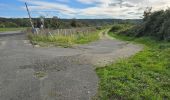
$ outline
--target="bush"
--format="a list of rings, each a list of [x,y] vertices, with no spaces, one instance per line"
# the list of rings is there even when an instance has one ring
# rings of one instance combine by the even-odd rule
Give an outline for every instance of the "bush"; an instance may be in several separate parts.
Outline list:
[[[4,24],[0,24],[0,28],[5,28],[5,25]]]
[[[168,40],[169,42],[170,38],[170,19],[169,19],[165,21],[164,22],[161,27],[160,32],[159,30],[158,35],[160,35],[160,39]]]
[[[12,22],[6,22],[5,25],[7,27],[18,27],[18,25]]]
[[[148,36],[153,37],[160,40],[165,40],[170,41],[170,9],[166,9],[168,10],[163,11],[165,10],[161,10],[159,11],[153,12],[147,16],[144,17],[143,22],[141,25],[137,25],[130,28],[126,30],[120,32],[118,33],[124,34],[130,36],[140,37],[144,36]],[[116,27],[114,26],[111,31],[119,30],[121,28],[120,26],[116,26]]]
[[[120,25],[114,25],[111,29],[110,31],[114,32],[115,31],[119,30],[123,27]]]

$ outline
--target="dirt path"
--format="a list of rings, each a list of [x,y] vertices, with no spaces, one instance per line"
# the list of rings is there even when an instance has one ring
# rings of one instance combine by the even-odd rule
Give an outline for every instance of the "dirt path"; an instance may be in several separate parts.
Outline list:
[[[0,43],[1,41],[0,48],[0,99],[5,100],[88,100],[92,98],[96,94],[97,90],[98,78],[94,70],[94,65],[103,65],[108,63],[119,58],[126,57],[134,54],[142,49],[141,47],[133,44],[131,44],[117,40],[113,40],[106,38],[106,37],[98,41],[89,44],[73,47],[75,48],[54,48],[56,47],[46,48],[48,47],[33,48],[25,37],[25,35],[14,35],[12,36],[0,37]]]

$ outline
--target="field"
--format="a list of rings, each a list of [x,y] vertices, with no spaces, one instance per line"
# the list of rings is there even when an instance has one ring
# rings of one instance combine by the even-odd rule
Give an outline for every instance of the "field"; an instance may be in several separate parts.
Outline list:
[[[18,31],[26,29],[24,28],[0,28],[0,32],[1,32],[14,31]]]
[[[98,98],[101,100],[154,100],[169,100],[170,98],[170,47],[170,43],[168,42],[155,40],[150,37],[140,37],[142,38],[128,37],[123,35],[117,34],[120,30],[119,28],[118,30],[114,32],[110,32],[109,35],[115,38],[141,44],[145,45],[144,46],[144,50],[138,53],[134,56],[127,59],[121,59],[115,63],[110,65],[105,66],[104,68],[100,68],[96,69],[98,75],[100,79]]]

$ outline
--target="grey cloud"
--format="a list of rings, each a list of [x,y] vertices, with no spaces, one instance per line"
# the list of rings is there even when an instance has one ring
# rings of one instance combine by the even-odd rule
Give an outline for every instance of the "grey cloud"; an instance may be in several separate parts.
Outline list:
[[[135,5],[127,2],[125,3],[123,3],[122,6],[129,7],[135,7]]]
[[[140,12],[128,12],[128,14],[135,15],[142,15],[142,13]]]

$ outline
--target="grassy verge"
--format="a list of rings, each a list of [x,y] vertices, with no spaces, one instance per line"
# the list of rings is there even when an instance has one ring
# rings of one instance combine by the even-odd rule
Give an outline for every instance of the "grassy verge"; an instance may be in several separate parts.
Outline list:
[[[26,29],[27,28],[0,28],[0,32],[1,32],[14,31],[18,31]]]
[[[112,33],[109,33],[110,36],[123,40],[130,41],[137,43],[144,44],[145,46],[144,50],[138,53],[134,56],[127,59],[122,59],[115,63],[107,66],[104,68],[100,68],[96,69],[98,75],[100,79],[99,88],[98,98],[101,100],[169,100],[170,98],[170,43],[162,41],[163,42],[157,41],[148,37],[137,38],[124,36],[122,35],[116,35]]]
[[[75,34],[70,36],[56,35],[51,36],[41,35],[31,35],[30,33],[29,38],[33,44],[37,44],[43,46],[53,45],[55,46],[70,47],[75,44],[83,44],[91,42],[99,39],[99,33],[102,31],[100,30],[101,31],[98,30],[97,32],[86,34]]]

